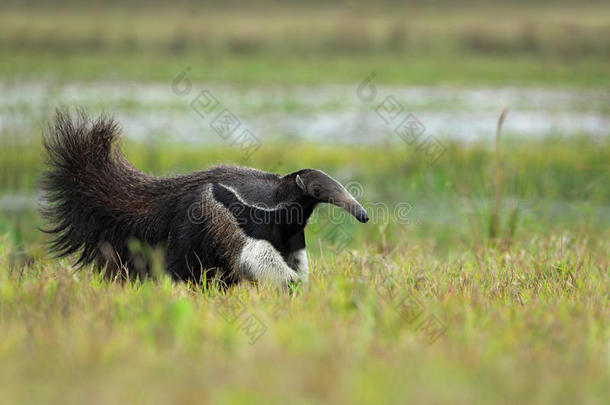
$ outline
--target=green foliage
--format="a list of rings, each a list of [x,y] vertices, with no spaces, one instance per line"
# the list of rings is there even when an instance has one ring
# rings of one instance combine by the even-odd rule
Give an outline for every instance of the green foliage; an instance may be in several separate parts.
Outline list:
[[[548,5],[500,2],[493,5],[467,4],[438,7],[415,7],[394,3],[386,9],[364,4],[359,5],[359,12],[334,5],[284,5],[278,3],[263,11],[241,5],[237,8],[163,6],[159,3],[152,3],[133,12],[114,5],[90,8],[78,4],[58,5],[43,8],[7,6],[0,15],[0,58],[11,62],[0,65],[0,76],[21,79],[39,75],[52,76],[61,80],[125,79],[170,81],[186,66],[193,67],[193,79],[239,83],[299,83],[358,82],[372,71],[377,72],[379,82],[409,84],[449,83],[458,84],[471,83],[512,84],[523,83],[568,84],[584,86],[607,86],[610,48],[608,25],[608,5],[602,2],[586,7],[573,3],[553,4],[552,12],[547,11]]]
[[[0,273],[0,396],[8,402],[105,403],[128,400],[137,403],[200,402],[265,403],[286,398],[298,403],[394,403],[398,402],[509,403],[520,401],[543,403],[604,403],[608,398],[608,284],[608,244],[568,233],[522,238],[510,250],[482,249],[453,255],[442,261],[418,246],[398,248],[390,257],[362,249],[352,255],[346,252],[313,260],[311,284],[295,293],[246,285],[213,294],[165,278],[125,283],[102,280],[87,268],[76,272],[67,261],[42,261],[15,268],[4,264],[12,244],[2,243]],[[264,332],[253,342],[241,320],[254,315],[264,326]],[[423,322],[432,314],[444,331],[431,343]],[[228,302],[238,302],[244,315],[232,322],[226,316]],[[420,313],[416,318],[407,303],[419,301]]]
[[[0,215],[3,237],[0,244],[0,397],[8,402],[103,403],[122,401],[154,403],[207,401],[237,403],[266,403],[291,397],[291,402],[314,403],[479,402],[604,403],[608,396],[609,284],[608,208],[607,143],[583,139],[516,142],[505,138],[502,151],[504,229],[510,231],[510,243],[497,244],[486,238],[488,209],[493,203],[493,149],[485,145],[449,144],[445,155],[431,166],[421,154],[408,147],[397,148],[264,145],[247,164],[284,173],[306,166],[321,168],[345,181],[357,180],[364,186],[363,203],[384,203],[391,209],[405,200],[413,206],[403,224],[369,210],[373,218],[366,226],[337,215],[342,210],[318,208],[307,231],[311,269],[311,283],[288,292],[244,284],[226,291],[216,285],[194,286],[173,282],[159,270],[153,279],[106,280],[87,267],[77,272],[68,261],[46,257],[33,206]],[[239,161],[241,152],[232,148],[196,148],[162,144],[147,147],[127,142],[126,155],[136,166],[159,175],[196,170],[213,163]],[[30,160],[19,181],[27,194],[41,163]],[[344,247],[335,236],[337,227],[351,237]],[[158,253],[134,243],[132,248],[154,256]],[[35,146],[27,146],[32,157],[40,153]],[[229,316],[236,306],[239,316]]]
[[[132,240],[131,249],[153,259],[154,277],[108,280],[90,268],[74,269],[71,258],[56,260],[46,251],[37,211],[36,181],[43,167],[40,139],[13,129],[9,122],[0,135],[0,403],[98,404],[285,403],[459,403],[563,403],[604,404],[610,402],[610,266],[610,144],[607,138],[570,136],[535,140],[502,138],[500,160],[488,143],[447,143],[444,155],[433,166],[415,146],[320,146],[295,140],[281,144],[266,143],[246,162],[237,148],[182,145],[166,141],[172,135],[159,131],[149,143],[125,142],[126,157],[143,171],[161,176],[198,170],[214,164],[237,163],[283,174],[308,166],[322,169],[345,183],[357,180],[364,190],[360,198],[373,218],[365,225],[354,222],[337,208],[318,207],[306,232],[311,272],[310,283],[283,290],[244,284],[227,290],[212,282],[201,286],[173,282],[163,271],[163,253]],[[358,83],[374,70],[378,83],[476,85],[480,83],[507,86],[518,84],[609,87],[608,2],[468,2],[400,2],[332,4],[258,1],[248,5],[231,1],[205,8],[199,2],[124,4],[57,0],[44,4],[7,1],[0,15],[0,77],[6,82],[108,80],[160,81],[167,84],[188,65],[192,81],[265,84]],[[26,103],[15,111],[31,117],[34,128],[45,113]],[[289,98],[280,108],[294,113],[311,108]],[[126,114],[141,108],[128,98],[119,106]],[[263,101],[252,110],[265,113],[273,109]],[[319,113],[337,106],[317,105]],[[499,183],[502,197],[494,204]],[[494,184],[495,168],[501,180]]]
[[[347,247],[352,248],[366,244],[383,250],[400,242],[406,237],[433,243],[441,251],[450,250],[465,243],[469,246],[484,244],[494,195],[494,150],[485,144],[448,144],[445,154],[433,165],[414,147],[406,145],[388,149],[384,147],[330,146],[307,144],[294,145],[289,148],[276,144],[266,144],[244,162],[240,149],[228,147],[187,147],[162,141],[161,136],[159,141],[148,145],[127,142],[124,147],[127,158],[143,171],[161,176],[200,170],[213,164],[236,163],[285,174],[305,167],[320,168],[346,183],[356,181],[362,185],[363,194],[360,199],[370,211],[372,221],[365,226],[356,223],[338,208],[323,206],[317,209],[307,234],[309,243],[315,251],[336,239],[331,229],[338,227],[350,235]],[[610,144],[604,140],[571,138],[528,141],[503,140],[501,168],[503,185],[501,206],[503,235],[510,239],[533,230],[550,229],[556,231],[576,227],[595,235],[603,233],[610,223],[610,181],[606,159],[610,151]],[[1,188],[0,232],[5,233],[31,256],[43,257],[42,234],[35,228],[45,225],[37,218],[34,197],[36,180],[43,167],[40,145],[29,143],[25,145],[14,145],[0,150],[0,156],[7,162],[4,168],[7,174]],[[402,222],[397,220],[401,204],[412,206]],[[19,160],[15,156],[33,157]]]

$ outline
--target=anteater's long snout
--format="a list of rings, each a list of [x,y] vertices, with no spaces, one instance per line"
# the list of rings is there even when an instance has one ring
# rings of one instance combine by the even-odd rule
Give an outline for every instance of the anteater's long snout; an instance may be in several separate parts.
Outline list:
[[[353,215],[356,219],[362,223],[365,223],[369,221],[369,216],[366,210],[359,204],[357,204],[357,206],[352,209],[348,209],[348,212]]]
[[[370,218],[367,212],[357,200],[346,190],[342,189],[337,192],[329,202],[344,209],[357,219],[359,222],[364,223],[368,222]]]

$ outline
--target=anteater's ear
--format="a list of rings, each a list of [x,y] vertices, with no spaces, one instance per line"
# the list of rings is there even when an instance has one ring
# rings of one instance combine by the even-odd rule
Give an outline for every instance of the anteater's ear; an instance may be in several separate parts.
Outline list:
[[[301,177],[297,174],[296,177],[296,183],[297,185],[302,191],[306,192],[306,187]]]

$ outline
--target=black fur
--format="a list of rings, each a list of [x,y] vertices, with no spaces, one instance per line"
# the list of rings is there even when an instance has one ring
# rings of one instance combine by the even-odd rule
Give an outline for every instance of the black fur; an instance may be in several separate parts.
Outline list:
[[[241,203],[236,195],[221,184],[213,184],[213,194],[216,200],[220,202],[231,212],[246,235],[256,239],[264,239],[268,241],[286,258],[289,254],[305,248],[305,242],[304,229],[317,203],[312,197],[304,196],[285,204],[275,209],[265,209]],[[274,204],[281,204],[280,200],[276,200]]]
[[[200,281],[204,271],[210,271],[209,276],[220,275],[229,284],[243,277],[237,270],[235,259],[243,244],[244,236],[268,240],[285,258],[290,253],[305,247],[304,228],[317,202],[333,202],[366,219],[366,213],[338,183],[323,173],[312,169],[306,169],[284,176],[249,168],[222,166],[189,174],[167,178],[154,177],[141,172],[127,161],[118,147],[119,127],[111,118],[103,116],[92,122],[81,110],[74,118],[64,111],[58,111],[54,121],[44,135],[43,143],[47,154],[47,170],[42,176],[41,185],[45,198],[41,212],[52,227],[44,230],[53,236],[51,247],[60,257],[78,253],[78,265],[95,262],[113,275],[125,271],[142,276],[149,274],[148,261],[130,247],[130,241],[137,240],[165,250],[168,271],[177,279]],[[325,200],[316,197],[303,186],[303,181],[318,194],[321,186]],[[271,211],[255,207],[277,207]],[[240,198],[247,199],[247,204],[241,203]],[[260,218],[259,223],[251,218]]]

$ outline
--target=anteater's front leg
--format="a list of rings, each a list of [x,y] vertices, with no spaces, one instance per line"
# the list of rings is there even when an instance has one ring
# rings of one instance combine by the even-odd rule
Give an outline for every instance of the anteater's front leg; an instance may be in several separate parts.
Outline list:
[[[280,285],[302,280],[300,275],[288,265],[280,253],[274,248],[272,244],[265,240],[247,237],[239,255],[239,267],[242,274],[249,279],[258,281],[264,284],[269,284]]]
[[[286,261],[289,266],[297,272],[300,281],[307,283],[308,281],[309,270],[308,265],[308,259],[305,247],[290,253],[286,257]]]

